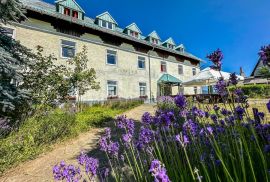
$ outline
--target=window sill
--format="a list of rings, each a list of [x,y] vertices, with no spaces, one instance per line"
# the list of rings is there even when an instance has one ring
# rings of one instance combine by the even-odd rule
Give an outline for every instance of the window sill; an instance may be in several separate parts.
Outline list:
[[[107,99],[109,100],[118,99],[120,97],[116,96],[108,96]]]

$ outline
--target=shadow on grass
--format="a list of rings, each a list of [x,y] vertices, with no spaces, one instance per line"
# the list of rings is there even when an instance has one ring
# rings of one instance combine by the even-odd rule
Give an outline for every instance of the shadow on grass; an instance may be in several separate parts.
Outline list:
[[[93,145],[96,146],[91,149],[92,150],[84,151],[89,157],[93,157],[98,159],[99,161],[99,169],[101,169],[100,173],[101,172],[102,174],[102,170],[107,169],[105,168],[110,168],[109,162],[105,152],[100,150],[99,147],[98,142],[99,144],[99,139],[98,139],[91,141],[90,145]],[[111,118],[109,122],[108,120],[100,126],[99,126],[102,130],[102,131],[97,133],[96,136],[102,136],[105,132],[104,133],[105,128],[111,128],[111,140],[115,142],[116,141],[120,142],[119,141],[122,136],[123,133],[124,135],[124,131],[123,130],[116,127],[115,121],[116,120]],[[122,176],[122,181],[134,181],[133,177],[130,175],[130,171],[128,171],[123,174],[124,175],[126,176]],[[135,132],[133,133],[140,133],[138,132],[142,124],[138,121],[136,121],[134,122],[135,126]],[[111,168],[109,175],[106,180],[112,182],[110,181],[115,181],[114,176],[113,178],[112,173]],[[119,155],[123,154],[123,146],[120,145]],[[121,169],[123,169],[124,170],[129,170],[125,167]],[[121,167],[126,166],[128,166],[125,164]],[[101,179],[98,180],[102,181]],[[134,137],[137,138],[137,136]]]

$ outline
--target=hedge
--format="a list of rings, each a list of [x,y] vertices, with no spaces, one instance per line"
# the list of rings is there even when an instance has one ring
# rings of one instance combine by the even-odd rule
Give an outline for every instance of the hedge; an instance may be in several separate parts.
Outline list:
[[[243,90],[244,94],[248,96],[250,98],[270,98],[270,85],[266,84],[260,84],[256,85],[248,85],[238,86],[238,88],[241,88]],[[233,87],[229,87],[230,91],[233,91],[237,88]]]

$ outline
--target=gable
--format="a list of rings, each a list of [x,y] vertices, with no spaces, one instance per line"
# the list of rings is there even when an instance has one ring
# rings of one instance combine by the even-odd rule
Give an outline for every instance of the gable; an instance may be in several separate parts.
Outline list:
[[[141,31],[135,23],[133,23],[131,24],[125,28],[131,30],[133,30],[131,31],[137,32],[141,34],[143,33]]]
[[[156,31],[154,31],[147,36],[150,37],[160,40],[161,40],[159,36]]]
[[[117,23],[109,13],[110,12],[105,12],[97,16],[96,17],[96,18],[102,20],[113,23],[117,25]]]
[[[259,72],[260,74],[260,70],[263,66],[264,68],[263,62],[260,60],[259,60],[253,70],[251,74],[251,76],[255,76],[254,77],[260,76]],[[266,65],[266,68],[267,66],[270,70],[270,66]]]
[[[55,3],[61,5],[65,7],[67,7],[74,10],[78,10],[77,11],[85,13],[84,11],[75,0],[59,0],[55,1]]]
[[[165,43],[170,44],[175,46],[176,45],[173,39],[171,38],[167,39],[163,44],[167,44]]]

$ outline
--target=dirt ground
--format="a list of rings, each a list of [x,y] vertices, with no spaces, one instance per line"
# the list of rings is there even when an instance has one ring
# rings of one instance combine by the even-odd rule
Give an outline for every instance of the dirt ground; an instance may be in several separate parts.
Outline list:
[[[102,132],[103,132],[104,128],[95,128],[86,133],[81,134],[76,138],[54,146],[52,151],[45,153],[41,155],[37,158],[33,160],[23,163],[18,166],[11,169],[5,172],[0,178],[0,182],[43,182],[54,181],[53,179],[52,170],[53,166],[63,160],[69,164],[76,164],[76,158],[82,150],[87,152],[92,150],[93,153],[95,153],[95,148],[97,148],[97,143]],[[155,108],[153,105],[145,104],[124,113],[128,118],[132,118],[139,121],[143,113],[147,111],[153,114],[155,112]]]

